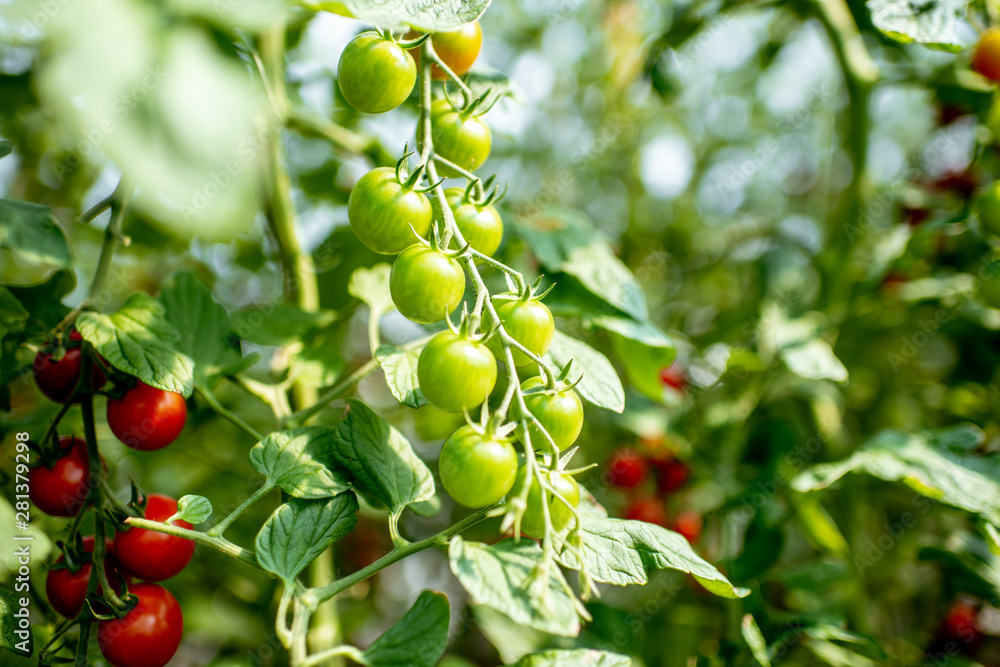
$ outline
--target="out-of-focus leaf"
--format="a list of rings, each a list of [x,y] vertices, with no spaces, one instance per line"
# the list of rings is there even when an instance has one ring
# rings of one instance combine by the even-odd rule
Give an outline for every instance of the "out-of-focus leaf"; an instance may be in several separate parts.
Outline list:
[[[28,261],[50,264],[60,267],[67,267],[73,264],[66,238],[50,208],[29,202],[11,199],[0,199],[0,247],[7,247]]]
[[[375,641],[363,654],[367,664],[371,667],[433,667],[437,665],[447,646],[450,611],[447,598],[444,594],[425,590],[410,609]]]
[[[619,654],[591,649],[578,649],[576,650],[556,650],[546,651],[526,656],[516,663],[514,667],[628,667],[633,663],[630,657]]]
[[[29,317],[29,312],[25,309],[17,298],[6,287],[0,287],[0,324],[4,329],[4,334],[9,333],[17,333],[23,330]]]
[[[8,285],[11,294],[30,311],[30,316],[25,325],[25,334],[45,334],[60,323],[71,310],[62,303],[62,298],[74,290],[76,283],[75,273],[70,269],[63,269],[53,273],[43,282],[37,285],[23,286]]]
[[[32,655],[34,647],[33,643],[34,637],[30,627],[26,622],[24,631],[20,628],[19,617],[27,619],[30,609],[28,605],[23,606],[19,603],[23,596],[19,596],[5,588],[0,588],[0,646],[19,655]],[[26,633],[22,636],[18,634],[20,632]]]
[[[294,305],[285,303],[278,303],[271,306],[261,307],[236,312],[231,315],[231,331],[241,338],[256,344],[267,346],[283,346],[301,341],[321,328],[327,327],[336,321],[337,315],[334,311],[324,310],[316,312],[308,312]]]
[[[407,25],[426,32],[445,31],[453,30],[464,24],[478,19],[489,5],[491,0],[379,0],[375,1],[355,0],[344,0],[340,1],[324,1],[307,3],[310,7],[360,19],[373,24],[387,27]]]
[[[13,149],[13,144],[9,141],[0,141],[0,158],[5,157],[11,153]]]
[[[547,603],[542,606],[527,588],[532,571],[540,564],[542,556],[541,548],[534,541],[523,539],[519,542],[509,538],[493,545],[466,541],[455,535],[450,541],[449,558],[452,571],[469,593],[474,603],[487,606],[507,616],[517,623],[539,630],[560,636],[575,637],[580,631],[580,622],[572,600],[566,592],[566,583],[561,572],[556,568],[550,568],[546,594]]]
[[[412,408],[420,408],[428,403],[420,389],[417,374],[417,366],[419,358],[420,350],[406,350],[384,345],[377,350],[376,356],[385,374],[387,383],[394,397],[401,403]]]
[[[629,380],[635,388],[653,400],[663,401],[665,389],[660,377],[660,371],[672,363],[676,355],[676,349],[671,339],[652,323],[642,322],[620,317],[605,316],[592,319],[592,324],[610,332],[616,355],[623,362]]]
[[[842,382],[846,381],[848,377],[847,369],[835,355],[829,344],[822,339],[814,338],[804,343],[783,348],[780,352],[780,356],[789,369],[801,377],[813,380],[826,379]]]
[[[83,312],[77,320],[76,325],[83,338],[92,344],[101,356],[118,370],[137,377],[147,384],[168,391],[177,392],[188,398],[192,393],[194,386],[194,365],[191,358],[179,351],[180,336],[177,330],[166,318],[164,305],[143,293],[134,293],[117,312],[106,314]]]
[[[322,498],[338,495],[350,487],[340,476],[338,471],[331,470],[326,463],[331,458],[337,436],[336,431],[330,428],[321,426],[308,426],[271,433],[251,449],[250,462],[256,470],[267,477],[269,487],[280,486],[286,493],[301,498]]]
[[[584,399],[595,405],[621,413],[624,409],[624,389],[614,368],[606,357],[585,343],[556,330],[551,346],[545,358],[561,368],[572,360],[573,364],[569,380],[574,381],[582,376],[583,380],[575,387]]]
[[[741,632],[743,637],[756,661],[763,667],[771,667],[771,661],[767,649],[766,641],[759,627],[754,618],[751,614],[746,614],[743,618],[741,626]]]
[[[483,66],[477,66],[465,76],[465,82],[472,91],[474,99],[490,92],[481,104],[482,108],[489,108],[502,97],[507,96],[517,101],[521,101],[522,95],[505,74],[497,70]]]
[[[959,37],[958,31],[959,25],[966,12],[967,3],[962,0],[936,0],[924,3],[915,3],[908,0],[868,0],[867,5],[870,10],[873,24],[892,38],[905,43],[915,42],[953,52],[958,52],[966,45]]]
[[[371,317],[377,318],[394,308],[389,286],[390,264],[381,263],[369,268],[361,268],[354,271],[351,275],[348,285],[348,292],[368,305],[372,312]]]

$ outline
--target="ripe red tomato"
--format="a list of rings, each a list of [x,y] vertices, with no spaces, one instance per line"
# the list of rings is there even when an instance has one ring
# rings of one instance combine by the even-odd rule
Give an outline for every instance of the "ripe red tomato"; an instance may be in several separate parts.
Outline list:
[[[640,521],[651,523],[664,527],[666,527],[668,520],[667,512],[662,502],[651,498],[636,499],[628,505],[625,512],[625,518],[629,520]]]
[[[115,540],[116,555],[121,569],[128,574],[145,581],[160,581],[170,578],[182,571],[191,559],[196,545],[188,539],[144,529],[134,527],[116,535]],[[148,498],[144,518],[152,521],[163,522],[177,512],[177,502],[173,498],[160,494],[151,494]],[[191,529],[193,525],[181,519],[171,523],[176,526]]]
[[[183,396],[178,393],[162,390],[139,381],[119,399],[109,399],[107,405],[107,421],[113,433],[126,445],[137,450],[148,451],[160,449],[170,444],[179,436],[186,422],[187,410]]]
[[[28,473],[29,497],[38,509],[51,516],[64,517],[71,517],[76,515],[88,498],[91,486],[89,458],[85,441],[71,436],[63,436],[59,442],[60,457],[50,467],[40,466],[31,468]]]
[[[682,487],[686,483],[690,476],[690,470],[684,462],[674,459],[668,460],[654,460],[652,463],[657,475],[657,485],[661,494],[666,494],[671,493]]]
[[[978,611],[976,603],[972,600],[967,598],[960,598],[951,605],[948,613],[939,626],[935,636],[935,641],[938,645],[950,643],[956,644],[960,653],[969,654],[975,653],[983,642],[983,636],[978,625]]]
[[[995,81],[1000,81],[1000,29],[991,29],[984,32],[976,47],[972,60],[972,65],[974,69],[984,76]]]
[[[113,667],[162,667],[169,662],[179,647],[183,632],[183,617],[179,604],[172,594],[156,584],[143,583],[130,587],[130,593],[138,597],[139,603],[122,618],[101,621],[98,627],[98,643],[102,653]]]
[[[609,459],[607,465],[608,480],[613,485],[622,488],[633,488],[642,482],[648,474],[648,465],[645,459],[632,449],[620,449],[615,451]]]
[[[59,613],[67,618],[75,618],[82,610],[87,591],[92,569],[92,562],[85,562],[74,572],[67,568],[53,569],[48,571],[46,579],[46,595],[51,606]],[[114,543],[110,540],[106,540],[105,572],[108,580],[116,593],[121,593],[121,583],[116,569],[117,563],[114,553]],[[94,536],[87,536],[82,539],[85,553],[92,553],[94,548]],[[55,563],[65,562],[65,556],[60,556]],[[98,584],[98,593],[102,594],[103,590]]]
[[[689,543],[694,544],[700,539],[703,524],[701,515],[697,512],[692,510],[682,510],[675,518],[671,529],[685,537]]]
[[[671,386],[678,391],[684,391],[687,385],[686,377],[683,368],[676,364],[661,369],[660,374],[661,383],[667,386]]]
[[[79,380],[82,363],[82,348],[78,345],[67,349],[62,358],[56,361],[52,352],[39,352],[36,356],[32,366],[33,373],[37,386],[42,393],[51,400],[58,403],[64,403],[69,399]],[[99,365],[94,364],[92,368],[92,384],[95,389],[103,386],[106,380],[105,376]],[[68,337],[70,341],[78,343],[83,339],[77,330],[72,330]]]
[[[466,24],[453,31],[432,33],[431,42],[435,52],[442,61],[458,76],[465,74],[471,67],[477,58],[481,48],[482,40],[482,30],[478,21]],[[432,78],[436,80],[445,80],[449,76],[435,63],[432,67]],[[405,39],[414,39],[420,36],[419,32],[411,30],[406,34]],[[414,49],[413,54],[419,68],[419,49]]]

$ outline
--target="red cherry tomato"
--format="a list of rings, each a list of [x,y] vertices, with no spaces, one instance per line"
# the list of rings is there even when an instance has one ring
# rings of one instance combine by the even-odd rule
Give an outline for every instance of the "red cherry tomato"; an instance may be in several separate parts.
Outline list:
[[[89,496],[91,484],[89,460],[85,441],[71,436],[63,436],[59,442],[60,457],[50,467],[40,466],[31,468],[28,473],[29,497],[38,509],[51,516],[64,517],[71,517],[76,515]]]
[[[75,618],[82,610],[87,591],[93,565],[86,561],[75,573],[67,568],[49,570],[46,580],[46,594],[50,604],[57,612],[67,618]],[[117,563],[114,554],[114,546],[112,540],[106,540],[105,572],[108,580],[116,593],[121,593],[121,583],[116,569]],[[82,539],[85,553],[92,553],[94,548],[94,536],[87,536]],[[65,556],[60,556],[56,562],[61,563],[65,561]],[[98,593],[102,594],[103,590],[98,584]]]
[[[195,544],[188,539],[144,529],[134,527],[116,535],[115,540],[116,555],[121,569],[126,573],[144,581],[161,581],[174,576],[184,569],[193,556]],[[177,512],[177,501],[162,494],[151,494],[148,498],[144,517],[149,520],[163,522]],[[171,525],[189,529],[193,526],[184,520],[176,520]]]
[[[974,69],[984,76],[995,81],[1000,81],[1000,29],[991,29],[984,32],[976,47],[972,60],[972,65]]]
[[[685,537],[689,543],[694,544],[700,539],[703,524],[701,514],[692,510],[682,510],[675,518],[671,529]]]
[[[66,349],[62,358],[54,361],[54,354],[47,352],[40,352],[36,355],[32,368],[36,383],[40,391],[51,400],[58,403],[65,403],[70,397],[79,380],[81,370],[83,353],[80,345]],[[99,365],[93,364],[91,375],[93,388],[100,388],[105,384],[106,378]],[[78,331],[74,330],[69,333],[69,340],[73,342],[80,342],[82,338]]]
[[[155,388],[140,381],[118,399],[109,399],[107,405],[107,420],[110,428],[117,438],[131,448],[144,451],[157,450],[170,444],[179,436],[186,422],[187,410],[185,401],[181,394]]]
[[[625,511],[625,518],[629,520],[640,521],[651,523],[664,527],[666,527],[668,520],[667,512],[662,502],[651,498],[645,498],[636,500],[629,504]]]
[[[621,488],[633,488],[644,480],[648,472],[648,465],[645,459],[633,450],[629,449],[619,449],[612,454],[607,463],[607,472],[610,483]]]
[[[172,594],[156,584],[142,583],[130,588],[130,593],[139,599],[138,604],[122,618],[100,621],[97,634],[100,651],[113,667],[162,667],[168,663],[179,647],[183,632],[183,617],[179,604]]]
[[[660,377],[662,384],[672,387],[678,391],[684,391],[687,385],[686,377],[683,368],[676,364],[671,365],[660,370]]]
[[[960,598],[952,604],[947,615],[942,621],[938,628],[935,638],[935,643],[943,649],[947,651],[947,644],[956,644],[960,653],[969,654],[975,653],[983,642],[983,636],[978,625],[978,611],[976,603],[972,600],[967,598]]]
[[[667,494],[675,491],[682,487],[686,483],[690,476],[690,470],[684,462],[674,459],[668,460],[654,460],[652,463],[657,475],[657,486],[661,494]]]

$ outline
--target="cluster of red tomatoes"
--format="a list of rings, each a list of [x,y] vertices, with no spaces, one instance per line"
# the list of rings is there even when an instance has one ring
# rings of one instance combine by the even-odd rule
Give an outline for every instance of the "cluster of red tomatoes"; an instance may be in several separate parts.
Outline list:
[[[178,574],[192,558],[195,543],[182,538],[134,527],[116,533],[114,539],[106,541],[104,564],[106,579],[118,595],[127,588],[129,602],[134,604],[122,618],[114,618],[98,599],[92,600],[91,610],[107,617],[98,624],[98,640],[102,653],[114,667],[153,667],[166,664],[178,649],[184,624],[178,601],[157,583]],[[180,394],[154,388],[139,381],[116,398],[108,398],[107,419],[112,432],[127,446],[141,450],[153,450],[167,446],[177,438],[186,423],[186,404]],[[85,440],[72,436],[62,436],[55,452],[44,455],[41,464],[30,469],[28,477],[30,499],[39,510],[56,517],[76,517],[89,502],[95,476]],[[92,571],[95,537],[75,535],[47,574],[46,593],[52,608],[72,620],[83,613]],[[62,353],[43,351],[36,358],[33,369],[38,388],[53,401],[64,403],[78,396],[84,354],[79,333],[73,330]],[[145,519],[164,522],[177,513],[177,501],[164,495],[151,494],[141,508]],[[100,390],[106,383],[106,374],[95,360],[90,381],[92,390]],[[190,529],[192,524],[177,519],[172,524]],[[106,594],[98,585],[97,597]]]
[[[395,169],[384,167],[367,172],[354,186],[348,202],[348,219],[357,237],[374,252],[397,255],[390,273],[390,292],[397,310],[410,320],[425,324],[441,322],[458,308],[466,292],[466,275],[460,260],[464,250],[441,249],[433,231],[434,211],[425,189],[416,187],[424,166],[404,177],[403,158]],[[420,353],[417,372],[421,390],[429,404],[447,412],[471,411],[488,399],[498,380],[497,360],[509,361],[498,336],[481,336],[473,319],[464,320],[459,328],[451,328],[434,336]],[[445,441],[438,464],[442,483],[456,502],[473,509],[494,504],[511,492],[520,493],[528,482],[510,438],[499,435],[490,428],[464,426]],[[417,33],[408,34],[403,42],[389,35],[369,32],[359,35],[346,47],[339,64],[339,87],[345,99],[360,112],[381,113],[397,107],[408,98],[416,82],[416,64],[408,49],[417,47],[425,40]],[[434,155],[463,170],[439,162],[441,176],[458,177],[483,165],[491,149],[490,129],[476,113],[482,98],[459,109],[443,97],[434,101],[429,111]],[[582,430],[583,414],[580,398],[570,385],[539,375],[523,382],[524,404],[516,409],[532,414],[545,433],[530,419],[529,432],[535,450],[562,450],[573,444]],[[443,192],[462,238],[475,251],[489,257],[499,248],[503,234],[503,221],[492,203],[497,194],[473,180],[467,189],[451,188]],[[553,316],[532,290],[526,288],[520,293],[496,296],[490,301],[507,335],[535,356],[545,355],[556,331]],[[429,39],[435,55],[455,75],[465,74],[478,56],[483,34],[475,21],[453,32],[434,33]],[[546,471],[548,486],[563,498],[548,494],[550,523],[557,532],[567,526],[581,494],[574,479],[555,471]],[[540,536],[545,533],[542,491],[534,477],[527,492],[528,506],[520,527],[525,534]],[[510,360],[518,368],[535,363],[522,349],[512,348]],[[450,75],[435,63],[431,77],[444,80]]]

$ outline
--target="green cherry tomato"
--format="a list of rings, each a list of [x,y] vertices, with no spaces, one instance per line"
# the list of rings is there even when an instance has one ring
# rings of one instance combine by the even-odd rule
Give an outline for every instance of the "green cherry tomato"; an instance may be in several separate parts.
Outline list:
[[[447,330],[434,336],[421,352],[418,362],[418,379],[422,393],[431,404],[442,410],[459,413],[464,408],[471,409],[481,404],[493,389],[497,378],[497,366],[493,355],[483,343],[466,339]]]
[[[503,498],[513,486],[518,471],[518,459],[514,447],[506,440],[476,433],[470,426],[464,426],[456,431],[444,444],[439,459],[439,470],[443,486],[457,503],[470,508],[479,508],[494,504]]]
[[[494,303],[498,315],[504,328],[509,335],[539,357],[546,353],[553,339],[555,328],[553,316],[547,307],[535,299],[523,300],[501,300],[495,299]],[[535,363],[520,350],[512,349],[515,366],[520,367]],[[488,343],[490,348],[501,362],[505,359],[498,336],[493,336]]]
[[[566,390],[541,393],[534,393],[524,396],[525,403],[528,410],[544,427],[560,450],[564,450],[573,444],[580,435],[583,424],[583,407],[580,397],[572,388]],[[537,450],[545,449],[547,441],[542,432],[533,424],[528,424],[532,445]],[[544,380],[540,377],[526,379],[521,386],[522,391],[545,386]]]
[[[403,316],[417,323],[434,323],[443,319],[457,308],[463,297],[465,288],[465,274],[459,262],[443,253],[420,244],[415,244],[402,251],[393,264],[390,275],[390,293],[396,307]]]
[[[545,536],[544,519],[541,490],[536,480],[532,478],[527,499],[527,507],[521,521],[520,530],[522,534],[540,539]],[[550,486],[560,494],[575,508],[580,504],[580,488],[574,479],[559,472],[542,470],[542,475],[547,476]],[[553,530],[558,533],[569,525],[573,517],[573,511],[556,496],[550,493],[547,498],[550,518]],[[526,479],[527,465],[518,468],[516,480],[510,495],[517,496],[523,489]]]
[[[456,223],[464,238],[474,249],[486,255],[493,255],[499,247],[503,236],[503,222],[496,208],[490,204],[480,206],[468,200],[464,188],[450,188],[445,191],[447,201],[454,214]]]
[[[454,109],[447,100],[440,99],[433,101],[431,109],[432,135],[435,153],[468,171],[474,171],[486,161],[491,149],[491,134],[488,126],[481,118],[469,115]],[[442,167],[439,171],[442,176],[456,177],[460,175],[450,168]]]
[[[351,227],[362,242],[373,251],[384,254],[397,254],[418,241],[410,227],[422,236],[428,235],[433,219],[433,210],[430,202],[424,194],[410,190],[400,183],[393,168],[382,167],[371,170],[356,183],[350,195],[348,205],[348,216]]]
[[[480,51],[482,43],[482,31],[478,20],[467,24],[453,31],[433,33],[431,39],[432,45],[436,54],[456,75],[461,76],[467,72],[475,61]],[[432,78],[436,80],[444,80],[450,77],[435,63],[432,67]],[[405,39],[416,39],[421,33],[412,30],[406,34]],[[419,48],[416,57],[419,64]]]
[[[347,102],[360,111],[373,114],[384,113],[397,107],[408,98],[416,82],[416,65],[411,55],[402,47],[374,32],[366,32],[355,37],[343,51],[338,67],[338,80],[341,91]]]
[[[1000,181],[993,184],[981,198],[979,202],[979,216],[984,230],[995,235],[1000,235]]]

